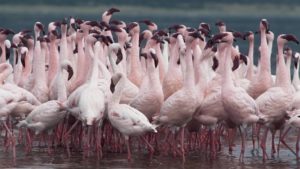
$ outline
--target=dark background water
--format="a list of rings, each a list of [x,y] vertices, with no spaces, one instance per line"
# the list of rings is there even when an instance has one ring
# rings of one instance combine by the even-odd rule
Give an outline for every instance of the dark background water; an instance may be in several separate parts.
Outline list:
[[[300,1],[292,0],[277,0],[264,2],[256,0],[228,1],[206,0],[202,1],[194,0],[190,1],[174,0],[165,1],[157,0],[146,1],[134,0],[124,1],[120,2],[116,0],[105,1],[87,0],[83,1],[79,0],[68,0],[64,1],[56,0],[42,0],[38,1],[30,0],[26,1],[20,0],[8,1],[0,0],[0,27],[10,28],[16,31],[24,29],[32,29],[35,22],[39,21],[43,23],[47,26],[50,21],[62,20],[62,18],[72,16],[76,18],[78,17],[87,20],[99,20],[103,11],[113,6],[120,8],[121,12],[114,15],[112,19],[118,19],[127,22],[137,21],[143,19],[149,19],[157,23],[160,30],[174,24],[183,24],[193,27],[198,27],[200,22],[205,22],[210,23],[214,34],[218,30],[213,24],[220,19],[226,22],[228,29],[232,29],[238,31],[256,31],[259,26],[259,21],[263,18],[268,19],[272,30],[276,36],[282,33],[290,33],[295,35],[300,38]],[[218,169],[225,168],[276,168],[281,169],[298,167],[298,163],[293,154],[286,150],[282,150],[280,157],[270,160],[266,163],[262,163],[261,156],[253,156],[250,152],[251,142],[248,142],[248,148],[246,153],[245,164],[238,163],[239,145],[241,144],[237,141],[233,157],[228,154],[226,145],[216,160],[211,161],[202,154],[196,152],[189,154],[186,164],[182,165],[180,159],[162,156],[156,156],[151,160],[148,159],[146,154],[141,152],[134,152],[134,162],[128,163],[126,159],[126,153],[120,154],[109,153],[104,155],[104,159],[99,161],[94,157],[87,159],[82,159],[81,153],[76,153],[68,160],[65,151],[60,149],[51,156],[48,156],[45,148],[35,148],[32,153],[25,155],[22,147],[17,147],[17,165],[13,167],[10,153],[6,153],[0,147],[0,168],[99,168],[141,168],[145,169],[160,168],[184,168],[188,169],[205,168],[214,168]],[[242,52],[247,54],[248,46],[248,42],[244,41],[238,40],[237,44]],[[275,73],[276,42],[273,47],[272,64],[272,71]],[[259,36],[256,36],[255,51],[255,63],[259,55],[257,49],[259,45]],[[292,44],[288,44],[295,51],[299,51],[299,46]],[[289,143],[294,146],[295,140],[293,140]]]
[[[255,32],[259,27],[259,23],[262,18],[265,18],[269,20],[271,30],[275,35],[275,42],[273,46],[272,65],[272,72],[275,73],[276,47],[276,38],[279,34],[286,33],[293,34],[300,38],[300,17],[298,17],[292,13],[285,14],[286,11],[292,10],[297,7],[292,8],[291,6],[276,12],[277,6],[270,6],[266,5],[267,9],[259,9],[257,4],[250,8],[257,9],[252,12],[247,9],[247,4],[234,7],[232,10],[228,5],[220,5],[216,8],[211,4],[206,8],[199,7],[198,9],[194,6],[189,6],[197,3],[193,1],[187,5],[181,8],[174,4],[170,3],[170,9],[166,8],[168,4],[162,3],[161,7],[154,3],[146,4],[143,6],[135,1],[130,1],[129,5],[124,3],[118,4],[113,2],[100,4],[98,9],[97,4],[86,3],[87,5],[78,5],[71,6],[64,3],[60,7],[57,3],[51,4],[39,4],[41,3],[29,5],[25,3],[15,6],[12,3],[4,4],[4,6],[0,6],[0,27],[10,28],[16,31],[19,31],[23,29],[32,29],[35,22],[39,21],[45,24],[46,29],[49,22],[62,20],[62,18],[72,16],[76,18],[81,18],[87,20],[100,20],[102,12],[113,6],[121,9],[121,12],[114,15],[113,19],[122,20],[126,22],[131,22],[145,19],[149,19],[157,23],[160,29],[164,29],[174,24],[183,24],[192,27],[198,27],[199,23],[204,22],[211,24],[213,33],[217,33],[217,29],[214,25],[216,21],[222,20],[227,24],[227,28],[233,30],[242,32],[251,31]],[[248,41],[237,40],[239,41],[235,43],[240,47],[241,52],[247,55],[248,51]],[[255,63],[257,63],[257,59],[259,56],[258,50],[259,42],[259,35],[256,35],[255,40]],[[299,51],[299,47],[293,44],[287,44],[295,51]],[[142,29],[145,29],[145,25],[141,25]],[[266,13],[259,14],[261,10]],[[136,2],[138,6],[132,5]],[[242,11],[246,9],[246,13]]]

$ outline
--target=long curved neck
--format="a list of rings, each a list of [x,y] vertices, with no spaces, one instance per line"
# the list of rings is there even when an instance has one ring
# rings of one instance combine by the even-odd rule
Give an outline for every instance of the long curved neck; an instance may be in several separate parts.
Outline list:
[[[57,74],[58,68],[59,52],[58,54],[57,46],[55,42],[55,38],[54,40],[51,40],[50,45],[50,56],[49,63],[48,80],[48,84],[50,85],[55,75]]]
[[[64,68],[62,68],[62,64],[59,68],[57,75],[58,81],[58,86],[57,91],[58,89],[57,93],[58,91],[58,100],[59,102],[63,102],[67,100],[67,89],[65,81],[63,76]]]
[[[185,60],[185,65],[186,63],[185,70],[184,78],[184,82],[183,86],[188,88],[191,89],[195,87],[195,76],[193,64],[192,57],[192,53],[191,46],[189,45],[187,45]]]
[[[68,56],[68,52],[67,41],[67,34],[66,30],[62,29],[62,33],[60,47],[60,53],[59,62],[62,63],[62,61],[66,60]]]
[[[25,77],[23,76],[27,77],[29,76],[31,72],[31,67],[32,69],[31,65],[30,56],[32,53],[32,49],[33,51],[32,47],[30,48],[29,48],[28,52],[25,56],[25,66],[23,70],[22,76]]]
[[[141,66],[139,58],[139,35],[136,33],[134,33],[132,37],[132,50],[130,58],[131,64],[130,63],[131,68],[131,72],[134,71],[139,71],[141,70]]]
[[[299,66],[298,64],[296,68],[294,65],[293,83],[293,84],[296,88],[300,85],[299,74]],[[299,65],[299,60],[298,63]]]
[[[0,76],[0,85],[4,84],[4,82],[7,78],[12,72],[13,71],[11,66],[10,65],[6,63],[2,63],[0,66],[0,70],[2,70]]]
[[[254,52],[254,40],[250,40],[249,43],[249,48],[248,53],[249,61],[248,68],[247,72],[246,77],[248,80],[252,80],[253,79],[254,71],[254,65],[253,61],[254,62],[253,58]]]
[[[193,54],[194,58],[194,66],[195,78],[195,82],[198,83],[200,76],[201,72],[200,71],[200,61],[202,60],[201,56],[202,58],[202,52],[199,45],[198,46],[199,42],[200,41],[195,41],[195,39],[192,43]]]
[[[114,60],[113,61],[112,50],[109,50],[108,53],[109,60],[111,65],[113,75],[114,74],[117,72],[117,66]]]
[[[112,98],[110,103],[108,104],[119,104],[120,102],[120,101],[123,91],[126,81],[125,77],[122,76],[124,76],[123,74],[119,81],[115,87],[115,90],[113,94],[112,93]]]
[[[162,83],[165,75],[166,70],[165,69],[163,58],[162,53],[160,46],[160,43],[157,43],[155,46],[156,53],[158,60],[159,71],[159,75],[161,83]]]
[[[34,56],[33,77],[34,75],[36,85],[46,85],[46,81],[47,81],[46,77],[45,66],[45,50],[47,49],[41,49],[41,45],[39,41],[37,41],[34,50]]]
[[[1,59],[1,63],[5,63],[6,61],[6,53],[5,46],[4,42],[0,42],[0,46],[2,50]]]
[[[232,45],[230,44],[226,44],[226,46],[222,52],[220,52],[222,63],[220,64],[224,65],[222,81],[222,86],[230,88],[234,87],[234,85],[232,77],[232,72],[231,67],[232,63],[231,54],[231,49]]]
[[[282,43],[278,43],[278,54],[276,70],[276,78],[275,85],[281,87],[286,87],[290,85],[290,76],[289,78],[285,63],[284,58],[283,52],[283,48],[284,44]]]
[[[286,68],[288,75],[288,77],[291,77],[291,73],[290,69],[291,65],[291,60],[292,56],[287,55],[286,64]],[[290,78],[290,80],[291,80],[291,79]],[[290,82],[291,84],[291,81]]]
[[[96,57],[96,53],[93,53],[92,48],[92,44],[88,44],[87,49],[92,60],[92,66],[90,74],[90,83],[91,85],[95,85],[96,87],[97,83],[97,80],[99,75],[98,64],[98,58]],[[95,46],[96,48],[99,47],[100,43],[101,42],[96,42]],[[97,51],[96,49],[95,51]]]
[[[271,74],[270,56],[270,52],[268,46],[266,37],[266,33],[265,31],[261,31],[261,39],[260,54],[261,56],[259,66],[260,66],[259,73],[260,74],[262,74],[262,72],[266,72],[270,74]]]

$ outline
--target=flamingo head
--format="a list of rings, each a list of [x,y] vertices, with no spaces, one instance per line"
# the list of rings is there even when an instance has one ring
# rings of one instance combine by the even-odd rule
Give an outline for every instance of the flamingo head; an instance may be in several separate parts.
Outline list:
[[[34,26],[34,31],[37,32],[42,32],[44,36],[45,32],[44,29],[44,25],[40,22],[36,22]]]
[[[156,31],[158,28],[157,24],[156,24],[153,22],[149,20],[146,19],[144,20],[139,21],[139,23],[143,23],[147,25],[149,30],[152,31]]]
[[[111,77],[111,81],[110,88],[111,92],[114,93],[116,85],[117,85],[120,80],[123,76],[121,73],[117,73],[115,74]]]
[[[156,54],[156,51],[155,50],[151,48],[150,50],[149,48],[149,52],[151,57],[154,61],[155,68],[156,67],[158,66],[158,62],[159,62],[158,58]]]
[[[260,23],[260,31],[265,31],[267,34],[269,31],[269,24],[267,20],[268,19],[262,19]]]
[[[293,60],[294,60],[294,64],[295,68],[297,68],[299,63],[300,55],[300,53],[296,52],[294,55]]]
[[[132,35],[132,34],[137,33],[141,32],[140,31],[140,28],[138,23],[137,22],[133,22],[129,24],[128,24],[126,28],[128,33]]]
[[[210,25],[207,23],[202,22],[201,24],[200,22],[199,29],[201,29],[201,28],[206,30],[206,31],[210,33],[211,29],[210,30]]]
[[[233,71],[235,71],[239,66],[239,62],[240,64],[239,60],[239,56],[235,56],[233,60],[232,72]]]
[[[277,43],[281,43],[279,42],[283,40],[283,43],[291,41],[297,44],[299,44],[299,42],[296,37],[297,36],[295,36],[291,34],[283,34],[279,35],[279,36],[277,40]]]
[[[254,39],[254,33],[251,31],[249,31],[243,34],[243,39],[247,39],[246,38],[250,41],[253,41]]]

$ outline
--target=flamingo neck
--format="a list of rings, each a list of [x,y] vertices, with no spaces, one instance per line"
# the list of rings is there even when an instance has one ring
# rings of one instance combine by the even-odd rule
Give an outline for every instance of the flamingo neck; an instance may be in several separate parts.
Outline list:
[[[67,89],[63,74],[64,68],[63,69],[62,65],[60,65],[57,75],[58,81],[58,89],[57,87],[58,93],[58,100],[59,102],[63,102],[67,100]]]
[[[123,74],[119,81],[115,87],[115,90],[113,94],[112,95],[111,102],[108,104],[119,104],[120,102],[120,101],[123,91],[126,81],[125,77],[124,76]]]
[[[93,53],[92,48],[92,44],[88,44],[87,49],[89,53],[89,55],[92,60],[92,66],[90,74],[90,83],[91,85],[95,85],[96,87],[97,83],[97,80],[99,75],[98,64],[98,60],[95,54],[97,53]],[[96,42],[95,48],[99,47],[100,43],[101,42]],[[95,51],[97,51],[96,49]]]
[[[258,74],[261,74],[266,73],[271,74],[270,56],[270,53],[267,42],[266,32],[262,30],[261,33],[261,39],[260,54],[261,56],[259,66],[259,70]]]
[[[47,81],[46,77],[45,66],[45,54],[46,54],[45,50],[46,50],[45,48],[41,48],[41,45],[39,41],[37,41],[34,49],[34,53],[33,74],[35,81],[35,83],[36,85],[47,86],[46,81]]]
[[[252,80],[253,79],[254,71],[254,62],[253,58],[254,52],[254,40],[250,40],[249,43],[249,48],[248,53],[249,61],[248,68],[247,72],[246,77],[248,80]]]
[[[299,74],[299,65],[296,66],[298,67],[294,67],[293,82],[293,84],[297,90],[299,90],[298,87],[300,85]]]
[[[0,46],[2,50],[1,59],[1,63],[5,63],[6,61],[6,53],[5,46],[4,42],[0,42]]]
[[[290,84],[290,76],[289,78],[285,63],[284,58],[283,52],[283,48],[284,44],[282,43],[278,43],[278,54],[277,59],[276,74],[276,78],[275,85],[277,86],[284,87],[288,87]]]
[[[226,44],[227,47],[224,48],[224,51],[220,52],[221,58],[223,60],[222,63],[224,65],[223,70],[222,85],[223,83],[222,88],[233,88],[234,86],[232,75],[232,71],[231,69],[232,63],[231,54],[232,44]]]
[[[192,56],[192,51],[190,46],[187,46],[185,60],[185,66],[186,64],[185,69],[184,79],[184,83],[183,85],[189,89],[191,89],[195,87],[195,76],[193,63]]]
[[[50,42],[50,54],[49,65],[48,78],[49,80],[48,81],[50,85],[52,81],[58,70],[58,66],[59,54],[57,48],[57,46],[55,42],[55,39]]]

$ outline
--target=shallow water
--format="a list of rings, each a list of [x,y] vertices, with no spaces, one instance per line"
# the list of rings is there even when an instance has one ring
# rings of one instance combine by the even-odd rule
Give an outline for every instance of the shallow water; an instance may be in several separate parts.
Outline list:
[[[151,160],[146,152],[138,151],[137,150],[132,152],[133,158],[132,162],[127,162],[127,153],[105,153],[103,159],[99,160],[93,155],[88,158],[84,158],[80,152],[72,152],[71,158],[68,158],[65,149],[61,148],[57,148],[51,157],[47,153],[47,147],[34,147],[31,153],[27,154],[24,153],[24,147],[19,145],[17,148],[17,154],[16,165],[14,165],[10,152],[5,152],[1,147],[0,152],[0,168],[53,168],[100,168],[123,169],[151,169],[162,168],[175,169],[179,168],[184,169],[208,168],[215,169],[231,168],[246,169],[254,168],[259,169],[287,169],[300,167],[300,162],[298,162],[293,154],[288,150],[282,147],[280,151],[280,156],[268,160],[264,163],[262,162],[261,151],[259,149],[259,153],[252,154],[252,143],[250,139],[248,139],[244,162],[243,164],[239,162],[240,142],[236,139],[234,150],[232,156],[228,152],[228,148],[225,144],[215,160],[211,160],[204,152],[191,152],[186,155],[186,161],[184,165],[179,157],[175,158],[171,156],[159,155],[155,155]],[[287,141],[290,146],[295,147],[295,138],[291,135]],[[270,157],[270,145],[267,145],[268,156]],[[270,139],[268,139],[268,143],[270,143]]]

